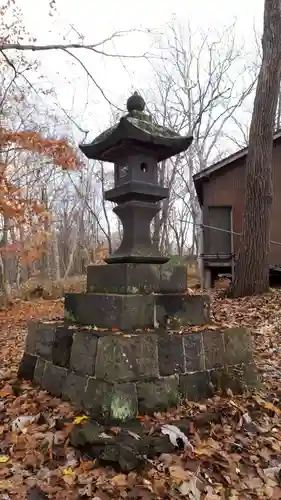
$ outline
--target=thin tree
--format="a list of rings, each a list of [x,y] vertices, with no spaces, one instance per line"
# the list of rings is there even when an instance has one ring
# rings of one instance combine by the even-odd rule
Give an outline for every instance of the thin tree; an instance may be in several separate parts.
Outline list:
[[[273,136],[281,76],[281,0],[265,0],[264,9],[264,28],[262,40],[262,62],[258,79],[249,136],[249,143],[246,164],[246,176],[245,205],[241,239],[237,262],[235,270],[235,278],[232,291],[234,297],[253,295],[266,292],[269,288],[269,270],[268,261],[270,246],[270,229],[271,209],[273,196],[272,175],[272,162]]]

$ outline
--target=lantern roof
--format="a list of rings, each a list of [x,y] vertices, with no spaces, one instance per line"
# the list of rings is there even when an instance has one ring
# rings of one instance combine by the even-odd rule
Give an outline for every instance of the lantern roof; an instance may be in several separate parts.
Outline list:
[[[124,116],[114,125],[99,135],[89,144],[82,144],[79,146],[83,153],[90,159],[94,159],[103,161],[114,162],[121,156],[132,151],[145,151],[155,158],[158,162],[167,159],[188,149],[193,139],[192,135],[182,136],[170,129],[156,123],[149,114],[145,113],[145,100],[136,92],[127,100],[127,109],[128,113]]]

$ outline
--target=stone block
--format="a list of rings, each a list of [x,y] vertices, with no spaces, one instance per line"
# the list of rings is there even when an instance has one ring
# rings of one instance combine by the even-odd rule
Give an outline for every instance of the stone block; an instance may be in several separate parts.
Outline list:
[[[36,336],[35,353],[42,358],[48,361],[52,361],[53,346],[55,338],[56,330],[58,325],[54,322],[37,322],[35,327],[37,331]]]
[[[160,277],[159,288],[159,293],[184,293],[187,289],[187,267],[182,265],[174,265],[169,262],[159,266],[159,273]]]
[[[126,295],[77,293],[69,293],[65,295],[65,313],[67,318],[80,324],[96,326],[100,328],[117,328],[124,329],[153,327],[154,321],[154,295]]]
[[[92,293],[125,294],[149,294],[156,291],[159,291],[159,266],[151,264],[116,263],[114,264],[104,266],[92,265],[87,268],[87,292]]]
[[[252,362],[246,365],[242,364],[238,365],[233,365],[226,367],[223,369],[211,370],[210,374],[212,382],[216,391],[226,392],[229,388],[234,394],[243,394],[247,389],[251,390],[260,389],[260,378],[256,368]]]
[[[210,323],[210,298],[207,296],[195,295],[191,296],[182,294],[170,294],[162,295],[154,295],[156,307],[156,318],[160,326],[169,326],[169,319],[175,319],[179,327],[185,325],[197,325]]]
[[[141,334],[139,335],[132,335],[131,337],[119,335],[105,336],[99,338],[98,343],[95,374],[98,379],[110,381],[133,381],[143,377],[150,378],[158,377],[157,335]]]
[[[87,268],[87,293],[129,294],[173,293],[185,292],[187,286],[187,270],[185,266],[175,266],[168,263],[163,265],[151,264],[116,263],[109,266],[92,265]]]
[[[146,414],[151,414],[160,411],[166,411],[170,408],[175,407],[179,404],[179,383],[177,375],[169,377],[165,377],[161,379],[148,382],[139,382],[137,385],[139,408],[139,412],[141,415]]]
[[[204,354],[202,332],[191,332],[183,335],[184,352],[185,368],[184,372],[193,372],[205,370],[205,358]]]
[[[224,341],[225,344],[226,362],[227,365],[236,365],[236,364],[252,362],[253,360],[253,350],[251,334],[249,330],[245,328],[241,327],[242,328],[229,328],[223,331]]]
[[[66,326],[58,326],[55,332],[54,341],[52,349],[52,360],[54,364],[63,367],[68,367],[69,365],[70,356],[73,339],[73,329]]]
[[[262,385],[260,376],[256,366],[255,363],[251,362],[243,365],[243,375],[246,387],[251,391],[252,390],[260,390],[262,389]]]
[[[36,344],[39,333],[39,325],[42,323],[35,321],[29,321],[27,325],[27,334],[25,340],[25,352],[32,354],[35,354],[36,350]]]
[[[95,371],[96,356],[98,337],[92,332],[78,331],[74,334],[69,366],[70,366],[70,369],[80,374],[94,375]]]
[[[46,363],[46,364],[42,378],[41,385],[42,388],[47,391],[51,394],[57,397],[61,397],[63,388],[67,373],[67,369],[51,364],[53,363]]]
[[[211,388],[210,379],[210,375],[208,371],[202,371],[189,374],[180,375],[180,391],[184,398],[191,401],[199,401],[212,396],[213,392]]]
[[[84,399],[84,394],[87,382],[87,378],[76,374],[72,372],[68,372],[65,379],[63,386],[62,393],[62,397],[68,400],[79,409],[82,407],[83,397]]]
[[[138,410],[137,395],[135,383],[130,383],[112,384],[94,379],[90,377],[84,394],[83,405],[93,419],[104,422],[115,421],[123,421],[130,420],[136,417]]]
[[[33,383],[40,386],[42,382],[43,375],[44,373],[45,367],[47,363],[46,361],[40,358],[37,358],[37,360],[34,372]]]
[[[27,380],[32,381],[34,376],[35,366],[36,366],[37,358],[36,356],[28,353],[24,353],[22,358],[20,364],[18,371],[18,378]]]
[[[180,373],[184,373],[185,369],[184,355],[183,340],[183,336],[173,333],[169,332],[163,332],[163,334],[159,334],[158,339],[158,356],[159,370],[160,376],[166,376],[175,374]]]
[[[206,330],[202,332],[204,349],[206,369],[219,368],[224,366],[225,362],[225,351],[223,337],[222,332],[218,330]]]

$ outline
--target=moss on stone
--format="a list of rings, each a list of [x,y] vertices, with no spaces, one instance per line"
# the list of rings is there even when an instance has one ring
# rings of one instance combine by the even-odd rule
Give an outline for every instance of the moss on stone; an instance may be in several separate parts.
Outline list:
[[[75,322],[76,322],[76,319],[73,313],[65,309],[64,312],[64,319],[68,321]]]

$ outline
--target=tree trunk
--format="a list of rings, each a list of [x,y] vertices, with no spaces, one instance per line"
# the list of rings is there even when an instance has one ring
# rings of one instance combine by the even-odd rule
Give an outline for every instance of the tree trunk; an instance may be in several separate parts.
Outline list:
[[[262,41],[263,57],[258,79],[249,137],[249,144],[246,165],[246,175],[245,206],[243,224],[237,263],[235,270],[235,278],[232,291],[234,297],[258,294],[269,290],[269,270],[270,228],[271,209],[273,196],[272,189],[272,157],[274,125],[276,114],[281,75],[281,0],[265,0],[264,13],[264,29]]]

